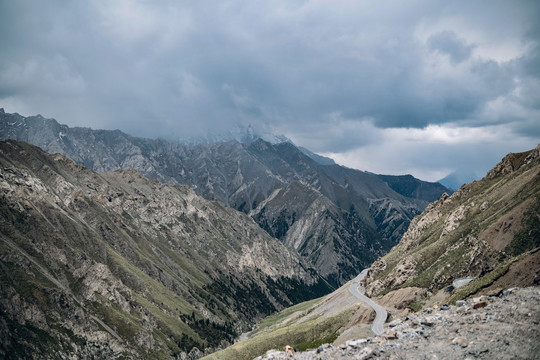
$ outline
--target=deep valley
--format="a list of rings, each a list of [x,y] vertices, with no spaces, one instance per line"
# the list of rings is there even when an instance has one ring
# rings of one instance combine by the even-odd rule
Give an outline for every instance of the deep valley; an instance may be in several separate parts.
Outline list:
[[[425,182],[410,176],[379,175],[335,165],[288,142],[272,143],[257,139],[188,145],[133,137],[121,132],[68,127],[50,119],[7,114],[2,110],[0,119],[0,161],[0,311],[0,356],[7,359],[101,358],[164,359],[252,359],[259,356],[278,359],[287,355],[277,350],[288,344],[302,350],[293,356],[300,359],[321,358],[332,359],[343,353],[352,358],[396,357],[391,340],[408,351],[416,344],[426,353],[430,347],[415,337],[440,337],[428,328],[441,323],[454,323],[461,310],[429,317],[418,315],[484,295],[497,296],[510,288],[536,286],[540,281],[539,255],[540,148],[507,156],[484,177],[453,192],[438,183]],[[374,337],[370,325],[375,313],[350,292],[351,279],[370,267],[360,289],[386,309],[390,315],[380,337]],[[434,323],[412,331],[401,327],[415,320]],[[534,289],[515,293],[534,302],[538,297]],[[454,289],[453,281],[462,278],[471,282]],[[462,355],[461,347],[449,357],[454,359]],[[533,323],[539,313],[531,311]],[[466,332],[466,323],[457,332]],[[528,331],[529,323],[518,331]]]

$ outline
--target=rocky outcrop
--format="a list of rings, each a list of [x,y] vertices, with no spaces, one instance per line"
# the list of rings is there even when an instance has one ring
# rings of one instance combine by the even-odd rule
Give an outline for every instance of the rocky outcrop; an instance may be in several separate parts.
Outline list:
[[[386,331],[382,336],[353,339],[343,344],[335,346],[328,344],[323,345],[314,350],[295,353],[293,357],[283,351],[271,350],[256,360],[315,359],[335,360],[344,358],[355,359],[415,359],[427,354],[433,358],[456,359],[472,358],[487,359],[535,358],[540,350],[540,346],[537,340],[540,336],[540,331],[537,325],[540,320],[540,287],[519,289],[510,289],[500,294],[460,302],[459,306],[448,306],[425,309],[421,312],[397,319],[387,324]]]
[[[461,205],[446,218],[444,223],[442,232],[441,237],[448,235],[451,231],[455,230],[460,224],[461,221],[466,217],[468,210],[469,206]],[[474,206],[474,203],[470,205]]]
[[[186,184],[208,200],[220,200],[226,205],[248,214],[266,231],[297,252],[335,287],[351,278],[377,258],[385,254],[402,236],[412,218],[423,210],[428,201],[438,198],[445,188],[437,184],[427,183],[409,176],[380,177],[369,173],[346,168],[326,162],[324,166],[308,156],[290,142],[272,143],[250,137],[250,141],[245,143],[234,141],[189,145],[132,137],[119,131],[107,131],[84,128],[71,128],[40,116],[24,117],[17,114],[0,113],[0,139],[10,138],[30,142],[52,153],[62,153],[77,163],[98,171],[134,168],[144,175],[171,184]]]
[[[434,292],[451,285],[453,279],[468,276],[478,277],[489,273],[501,263],[540,245],[537,240],[540,196],[540,146],[530,151],[517,154],[509,154],[481,180],[463,186],[450,196],[444,194],[439,200],[428,205],[422,214],[412,220],[408,229],[397,246],[381,260],[373,265],[384,264],[386,266],[373,266],[365,280],[367,294],[373,296],[389,290],[405,286],[422,286]]]
[[[145,358],[158,352],[165,357],[195,358],[230,343],[237,334],[253,325],[256,320],[293,303],[326,293],[330,289],[298,255],[260,229],[247,215],[202,198],[188,187],[163,184],[145,177],[134,170],[97,173],[78,165],[61,155],[48,155],[37,147],[21,142],[0,142],[0,278],[3,284],[0,291],[0,310],[3,315],[0,324],[0,357],[52,359],[57,358]]]
[[[370,284],[367,279],[366,295],[373,296],[379,294],[383,289],[395,287],[400,285],[411,279],[412,277],[416,275],[417,269],[416,270],[417,263],[414,257],[410,256],[406,256],[400,261],[386,277],[384,281],[376,280],[371,283]],[[369,279],[373,279],[373,275],[377,273],[374,271],[369,275]]]
[[[510,174],[518,170],[523,166],[527,165],[535,161],[540,155],[540,145],[534,149],[525,152],[519,153],[511,153],[505,156],[500,163],[499,163],[491,170],[490,170],[486,176],[489,179]]]
[[[426,209],[422,213],[422,214],[414,218],[399,243],[407,250],[411,248],[417,244],[417,241],[426,229],[438,221],[442,217],[441,206],[450,198],[445,192],[439,200],[428,205]]]

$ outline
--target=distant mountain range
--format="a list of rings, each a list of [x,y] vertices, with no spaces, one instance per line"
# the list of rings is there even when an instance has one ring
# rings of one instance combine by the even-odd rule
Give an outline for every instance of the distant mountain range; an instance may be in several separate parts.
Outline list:
[[[0,111],[0,139],[18,139],[34,144],[51,153],[61,153],[79,164],[98,171],[134,168],[142,174],[165,183],[189,185],[198,194],[210,200],[217,200],[252,217],[258,225],[298,254],[333,286],[339,286],[394,246],[406,230],[411,219],[422,211],[429,202],[439,198],[442,193],[452,191],[439,184],[424,182],[409,176],[381,176],[336,165],[313,154],[309,156],[290,142],[272,143],[259,139],[250,138],[244,143],[234,140],[223,142],[190,145],[174,143],[160,139],[156,140],[132,137],[120,131],[93,130],[88,128],[71,128],[40,116],[25,117]]]
[[[479,180],[482,176],[480,176],[474,172],[460,171],[454,171],[442,179],[437,182],[449,188],[454,190],[458,190],[462,185],[469,183],[475,180]]]

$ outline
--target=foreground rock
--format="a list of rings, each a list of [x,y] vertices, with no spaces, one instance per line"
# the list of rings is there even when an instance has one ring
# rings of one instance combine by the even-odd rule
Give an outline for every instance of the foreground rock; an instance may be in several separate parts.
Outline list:
[[[506,359],[534,359],[540,357],[540,286],[520,289],[511,289],[492,296],[484,296],[460,302],[459,306],[446,306],[425,309],[410,316],[392,321],[385,326],[385,333],[381,336],[364,339],[352,340],[340,346],[324,345],[314,350],[296,353],[292,356],[284,352],[272,350],[256,360],[303,359],[319,359],[323,360],[342,359]]]

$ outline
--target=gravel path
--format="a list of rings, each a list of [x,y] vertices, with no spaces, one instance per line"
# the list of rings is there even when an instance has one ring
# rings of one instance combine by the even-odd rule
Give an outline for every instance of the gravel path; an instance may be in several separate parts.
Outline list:
[[[387,311],[382,307],[369,298],[364,295],[359,289],[360,284],[366,275],[370,268],[363,270],[353,281],[349,287],[349,291],[356,297],[368,305],[375,310],[376,316],[373,322],[372,326],[372,330],[375,335],[383,335],[383,326],[388,316]]]
[[[540,359],[540,287],[510,289],[496,295],[479,297],[471,300],[458,302],[455,306],[443,306],[439,308],[430,308],[389,323],[384,333],[380,336],[349,341],[341,346],[324,345],[315,350],[288,355],[284,352],[271,350],[257,360],[304,359],[332,360],[341,359],[506,359]]]

